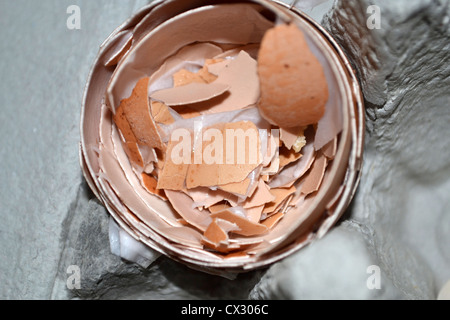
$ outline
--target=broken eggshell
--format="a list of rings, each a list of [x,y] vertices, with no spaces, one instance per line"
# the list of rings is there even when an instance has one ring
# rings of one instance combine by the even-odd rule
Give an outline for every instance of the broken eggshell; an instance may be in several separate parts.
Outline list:
[[[321,27],[300,11],[272,1],[189,1],[170,0],[154,2],[143,8],[115,31],[103,44],[92,68],[86,88],[82,107],[80,157],[82,170],[90,187],[120,227],[132,237],[156,251],[192,267],[212,273],[239,272],[263,267],[282,259],[322,236],[335,224],[351,201],[359,181],[363,147],[364,131],[363,104],[357,80],[346,57],[332,38]],[[275,156],[267,151],[262,165],[252,169],[252,174],[268,173],[260,179],[249,179],[242,193],[253,194],[248,203],[240,206],[242,194],[231,194],[225,206],[210,193],[195,188],[196,192],[169,190],[163,195],[157,193],[155,182],[144,175],[148,172],[159,168],[151,147],[144,148],[137,142],[128,148],[129,143],[114,122],[123,101],[129,98],[139,81],[147,77],[150,97],[149,109],[153,109],[153,100],[160,103],[174,95],[164,95],[164,90],[173,90],[170,75],[184,68],[193,74],[203,68],[207,59],[215,58],[226,60],[211,68],[211,74],[220,79],[223,71],[239,54],[255,58],[264,35],[268,30],[279,24],[292,24],[302,31],[310,49],[322,66],[327,81],[329,97],[326,103],[324,114],[316,126],[313,138],[306,130],[302,156],[293,156],[285,149],[281,168],[279,162],[261,169]],[[244,104],[229,117],[231,122],[239,123],[246,114],[254,117],[260,86],[245,91],[234,79],[228,72],[215,84],[206,91],[201,90],[202,85],[193,85],[195,90],[181,90],[179,97],[189,96],[189,108],[197,106],[210,99],[223,100],[218,110],[227,110],[239,100],[235,96],[245,95]],[[164,141],[166,129],[186,125],[189,121],[178,108],[183,107],[183,102],[170,101],[164,115],[165,123],[155,123],[159,136],[157,142]],[[130,162],[130,147],[142,160],[139,166]],[[217,116],[206,112],[201,118],[213,125]],[[254,121],[258,128],[271,127],[261,117]],[[299,183],[292,181],[293,174],[304,175],[305,179]],[[202,113],[201,109],[188,109],[194,117]],[[227,185],[222,191],[238,190],[236,186]],[[296,141],[291,135],[288,146],[293,146]],[[244,63],[245,69],[253,69],[250,63]],[[287,141],[289,134],[285,131],[282,138]],[[151,162],[154,166],[145,168]]]

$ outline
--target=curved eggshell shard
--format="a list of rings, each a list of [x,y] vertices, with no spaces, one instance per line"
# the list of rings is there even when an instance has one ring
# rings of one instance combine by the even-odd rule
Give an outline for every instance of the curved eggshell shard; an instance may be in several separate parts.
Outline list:
[[[251,222],[251,221],[236,214],[229,209],[212,214],[211,213],[211,218],[220,219],[228,221],[235,224],[239,227],[239,230],[232,231],[233,233],[245,236],[251,236],[264,234],[268,229],[267,227],[258,223]]]
[[[134,89],[130,97],[121,101],[118,110],[118,112],[122,111],[129,124],[131,129],[139,144],[144,145],[150,148],[165,149],[160,137],[153,118],[150,112],[149,100],[147,95],[148,89],[149,78],[146,77],[139,80]]]
[[[115,126],[110,122],[105,121],[103,125],[105,126],[105,130],[111,130],[111,135],[110,140],[112,143],[112,151],[115,156],[115,158],[126,178],[129,186],[145,204],[147,207],[146,211],[157,215],[169,225],[174,226],[179,226],[179,223],[177,223],[175,214],[169,210],[159,211],[152,210],[152,206],[156,202],[152,194],[148,193],[146,188],[152,186],[148,185],[142,186],[141,182],[133,171],[127,158],[126,154],[122,148],[118,132]],[[144,222],[148,222],[144,217],[144,211],[134,211]],[[165,198],[164,191],[155,189],[155,193],[161,198]],[[109,141],[106,144],[106,140],[102,140],[105,144],[105,146],[109,146]],[[111,172],[106,172],[111,178],[112,174]],[[152,188],[155,188],[155,183],[154,181]]]
[[[185,182],[187,173],[189,168],[189,164],[181,163],[175,163],[171,155],[178,142],[170,140],[168,144],[166,153],[166,157],[162,171],[159,175],[157,186],[157,189],[179,190],[183,190],[185,187]]]
[[[320,153],[317,157],[312,166],[308,174],[304,178],[302,185],[301,192],[306,195],[310,194],[318,190],[323,179],[328,160],[324,154]]]
[[[285,128],[304,126],[317,123],[325,113],[325,106],[328,99],[328,86],[322,65],[310,50],[303,33],[295,24],[281,24],[266,32],[262,42],[258,58],[258,71],[261,87],[261,97],[258,105],[263,116],[271,123]]]
[[[251,197],[246,200],[243,206],[245,210],[246,209],[251,208],[258,207],[274,200],[275,200],[275,196],[271,193],[270,194],[270,189],[262,179],[259,179],[258,184],[255,191]]]
[[[203,246],[201,245],[202,235],[197,231],[192,228],[184,226],[179,227],[170,227],[164,228],[160,230],[161,234],[167,237],[172,241],[195,248],[202,248]]]
[[[232,60],[224,67],[220,71],[217,78],[214,83],[221,83],[229,86],[229,95],[224,99],[215,105],[209,107],[204,113],[213,113],[226,112],[239,109],[242,109],[256,104],[259,98],[260,93],[260,89],[257,71],[257,62],[249,54],[244,51],[241,51],[236,58]]]
[[[168,106],[175,106],[186,105],[205,101],[210,100],[223,94],[229,90],[230,86],[227,84],[219,83],[215,82],[210,84],[193,82],[189,84],[172,88],[160,90],[152,93],[150,97],[155,100],[162,102]]]
[[[228,235],[217,223],[217,219],[214,219],[210,225],[208,227],[204,233],[204,237],[210,241],[217,245],[222,242],[227,242],[228,240]]]
[[[296,190],[295,186],[293,186],[289,188],[274,188],[270,190],[270,192],[273,196],[275,199],[267,204],[264,209],[263,213],[269,214],[273,212],[289,195],[293,194]]]
[[[157,180],[152,176],[149,175],[145,173],[142,173],[142,180],[143,184],[148,192],[155,195],[164,200],[168,200],[167,199],[165,195],[164,190],[161,190],[156,188],[157,184]]]
[[[127,30],[120,32],[114,40],[114,44],[113,45],[106,54],[104,59],[104,63],[106,67],[110,67],[116,65],[123,57],[131,47],[133,39],[133,32],[130,30]]]
[[[193,200],[186,194],[180,191],[166,190],[165,192],[167,197],[175,210],[178,212],[181,217],[191,225],[201,230],[201,231],[205,231],[208,227],[212,221],[212,219],[206,210],[201,211],[193,207]]]
[[[285,215],[281,212],[279,212],[275,214],[262,221],[261,224],[265,225],[267,228],[272,229],[284,216]]]

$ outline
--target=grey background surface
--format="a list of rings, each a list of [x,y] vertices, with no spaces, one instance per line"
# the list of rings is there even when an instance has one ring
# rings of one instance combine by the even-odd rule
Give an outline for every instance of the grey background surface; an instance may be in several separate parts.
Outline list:
[[[339,30],[342,21],[361,26],[365,21],[358,21],[371,1],[341,0],[341,14],[331,14],[325,24],[336,34],[359,70],[367,103],[368,137],[364,174],[360,189],[350,211],[340,225],[321,241],[269,269],[241,275],[235,282],[194,271],[163,257],[146,270],[121,260],[109,252],[107,214],[88,190],[81,173],[78,154],[80,111],[84,86],[100,45],[112,31],[148,1],[138,0],[42,0],[0,0],[0,111],[0,189],[0,299],[140,298],[159,299],[168,298],[287,298],[422,298],[433,299],[450,276],[449,229],[450,191],[449,104],[449,10],[448,1],[397,1],[392,5],[374,0],[384,11],[384,29],[377,32]],[[383,290],[368,292],[366,267],[374,264],[381,266],[383,273]],[[82,289],[75,292],[66,289],[67,267],[72,264],[80,265],[82,273]],[[68,30],[66,23],[68,6],[74,4],[81,8],[81,30]],[[331,6],[331,0],[309,12],[318,22]],[[365,48],[367,55],[361,55],[355,48]],[[415,43],[426,49],[414,51]],[[434,10],[435,3],[445,7]],[[433,77],[423,76],[430,70]],[[439,30],[428,35],[427,30]]]

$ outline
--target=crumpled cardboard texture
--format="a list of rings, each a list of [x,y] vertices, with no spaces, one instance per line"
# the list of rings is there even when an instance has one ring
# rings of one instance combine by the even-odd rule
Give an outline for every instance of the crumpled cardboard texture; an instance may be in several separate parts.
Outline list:
[[[450,68],[449,57],[449,8],[439,7],[446,2],[398,0],[393,4],[383,1],[337,0],[338,10],[331,11],[323,23],[346,52],[359,74],[366,103],[368,133],[362,179],[356,197],[341,224],[320,241],[266,270],[238,275],[239,287],[232,281],[193,270],[162,257],[146,270],[128,263],[110,253],[108,237],[108,217],[105,210],[94,198],[83,181],[78,163],[79,113],[85,81],[99,45],[108,34],[147,1],[98,1],[94,2],[46,0],[38,3],[27,1],[1,2],[0,12],[8,12],[0,18],[1,34],[8,40],[0,43],[0,68],[5,79],[0,86],[3,103],[0,131],[2,169],[0,175],[3,186],[0,195],[2,224],[0,228],[0,266],[0,298],[38,299],[99,298],[199,298],[262,299],[266,298],[399,299],[435,299],[440,289],[450,278],[450,252],[448,248],[450,223],[450,182],[448,137]],[[73,3],[82,6],[82,30],[70,31],[66,28],[66,8]],[[377,4],[382,10],[383,30],[369,30],[365,28],[368,4]],[[67,268],[71,265],[81,266],[82,290],[67,290]],[[381,267],[381,290],[367,290],[366,281],[370,275],[365,271],[371,264]],[[359,28],[362,36],[354,36],[343,29],[344,12],[353,26]],[[375,60],[365,60],[370,52]],[[211,296],[206,292],[219,287]]]

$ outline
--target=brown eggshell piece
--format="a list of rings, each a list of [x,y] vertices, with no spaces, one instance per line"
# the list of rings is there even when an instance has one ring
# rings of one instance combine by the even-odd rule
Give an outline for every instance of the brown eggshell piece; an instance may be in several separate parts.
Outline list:
[[[267,228],[272,229],[284,216],[285,215],[281,212],[279,212],[275,214],[262,221],[261,224],[265,225]]]
[[[280,168],[282,168],[287,165],[291,163],[296,161],[302,157],[302,154],[292,149],[290,150],[285,147],[281,147],[279,153],[280,162],[279,163]]]
[[[151,115],[148,97],[147,95],[148,89],[149,78],[147,77],[139,80],[129,98],[122,100],[119,106],[119,110],[122,109],[126,119],[128,122],[139,144],[147,146],[150,148],[164,149],[164,146],[159,135],[156,125]]]
[[[268,230],[266,226],[256,223],[250,221],[234,213],[229,210],[226,210],[211,214],[211,218],[216,219],[222,219],[233,223],[237,225],[240,230],[233,231],[233,233],[245,236],[249,236],[260,235],[264,233]]]
[[[243,207],[246,209],[249,208],[258,207],[274,200],[275,200],[275,196],[270,192],[270,189],[262,179],[260,179],[257,186],[255,191],[251,197],[246,201]]]
[[[170,202],[173,207],[183,219],[189,223],[190,225],[195,227],[202,231],[205,231],[213,220],[210,216],[208,210],[201,211],[197,209],[192,207],[193,201],[188,195],[181,191],[165,190],[166,195]]]
[[[251,221],[255,223],[259,223],[260,220],[262,215],[262,212],[264,208],[264,204],[259,206],[245,209],[247,218]]]
[[[121,132],[124,140],[124,148],[129,158],[132,162],[140,167],[144,167],[144,162],[137,143],[137,140],[129,123],[125,115],[123,105],[122,105],[116,110],[116,114],[113,117],[115,123]]]
[[[325,155],[321,151],[316,158],[310,169],[310,170],[304,178],[303,183],[301,188],[301,192],[306,195],[310,194],[318,190],[324,177],[325,171],[328,161]]]
[[[228,234],[217,224],[217,220],[215,218],[210,225],[208,227],[204,233],[204,237],[210,241],[215,244],[219,244],[220,242],[224,242],[228,240]]]
[[[289,195],[293,194],[296,190],[295,186],[293,186],[289,188],[274,188],[270,190],[271,194],[275,197],[275,200],[267,204],[266,205],[263,211],[263,213],[272,213]]]
[[[188,189],[203,186],[211,187],[212,186],[220,186],[243,182],[249,175],[260,163],[259,155],[260,149],[260,143],[259,132],[256,126],[251,121],[240,121],[240,122],[220,124],[210,127],[220,131],[223,138],[223,143],[221,147],[223,151],[223,158],[222,163],[215,163],[209,164],[203,163],[197,164],[193,163],[189,165],[186,180],[186,185]],[[227,141],[227,130],[232,130],[237,133],[239,129],[245,132],[250,132],[256,140],[254,145],[247,138],[244,151],[245,155],[244,163],[239,163],[238,155],[241,150],[241,148],[235,140],[234,147],[234,154],[235,158],[227,161],[226,157],[231,155],[226,153],[227,147],[225,146],[231,145],[231,141]],[[235,187],[239,189],[239,192],[247,191],[243,185],[232,185],[228,187]],[[203,143],[202,155],[207,144]],[[252,157],[254,149],[258,153]],[[231,192],[231,189],[227,189],[225,191]]]
[[[156,178],[145,173],[143,173],[142,176],[142,180],[145,187],[147,191],[165,200],[167,200],[167,198],[165,195],[164,190],[159,189],[155,188],[157,187],[157,182]]]
[[[228,204],[224,202],[222,202],[211,206],[208,208],[211,213],[215,213],[223,210],[231,208],[232,207]]]
[[[183,190],[185,187],[185,181],[189,166],[189,164],[177,164],[173,162],[171,156],[165,156],[164,166],[161,173],[159,174],[157,188],[158,189]],[[178,143],[177,141],[169,141],[167,148],[166,155],[170,155],[173,149]]]
[[[328,99],[328,87],[323,68],[318,60],[311,51],[301,30],[293,24],[280,24],[267,31],[261,43],[258,59],[258,71],[261,89],[261,96],[258,106],[264,118],[273,124],[286,128],[302,126],[317,123],[325,113],[325,106]]]
[[[171,124],[175,121],[169,110],[168,106],[160,102],[156,101],[152,101],[151,104],[151,111],[155,122],[160,123],[167,125]]]
[[[251,180],[247,178],[240,182],[239,182],[222,185],[219,188],[224,191],[228,192],[232,194],[236,194],[244,196],[247,194],[251,181]]]

